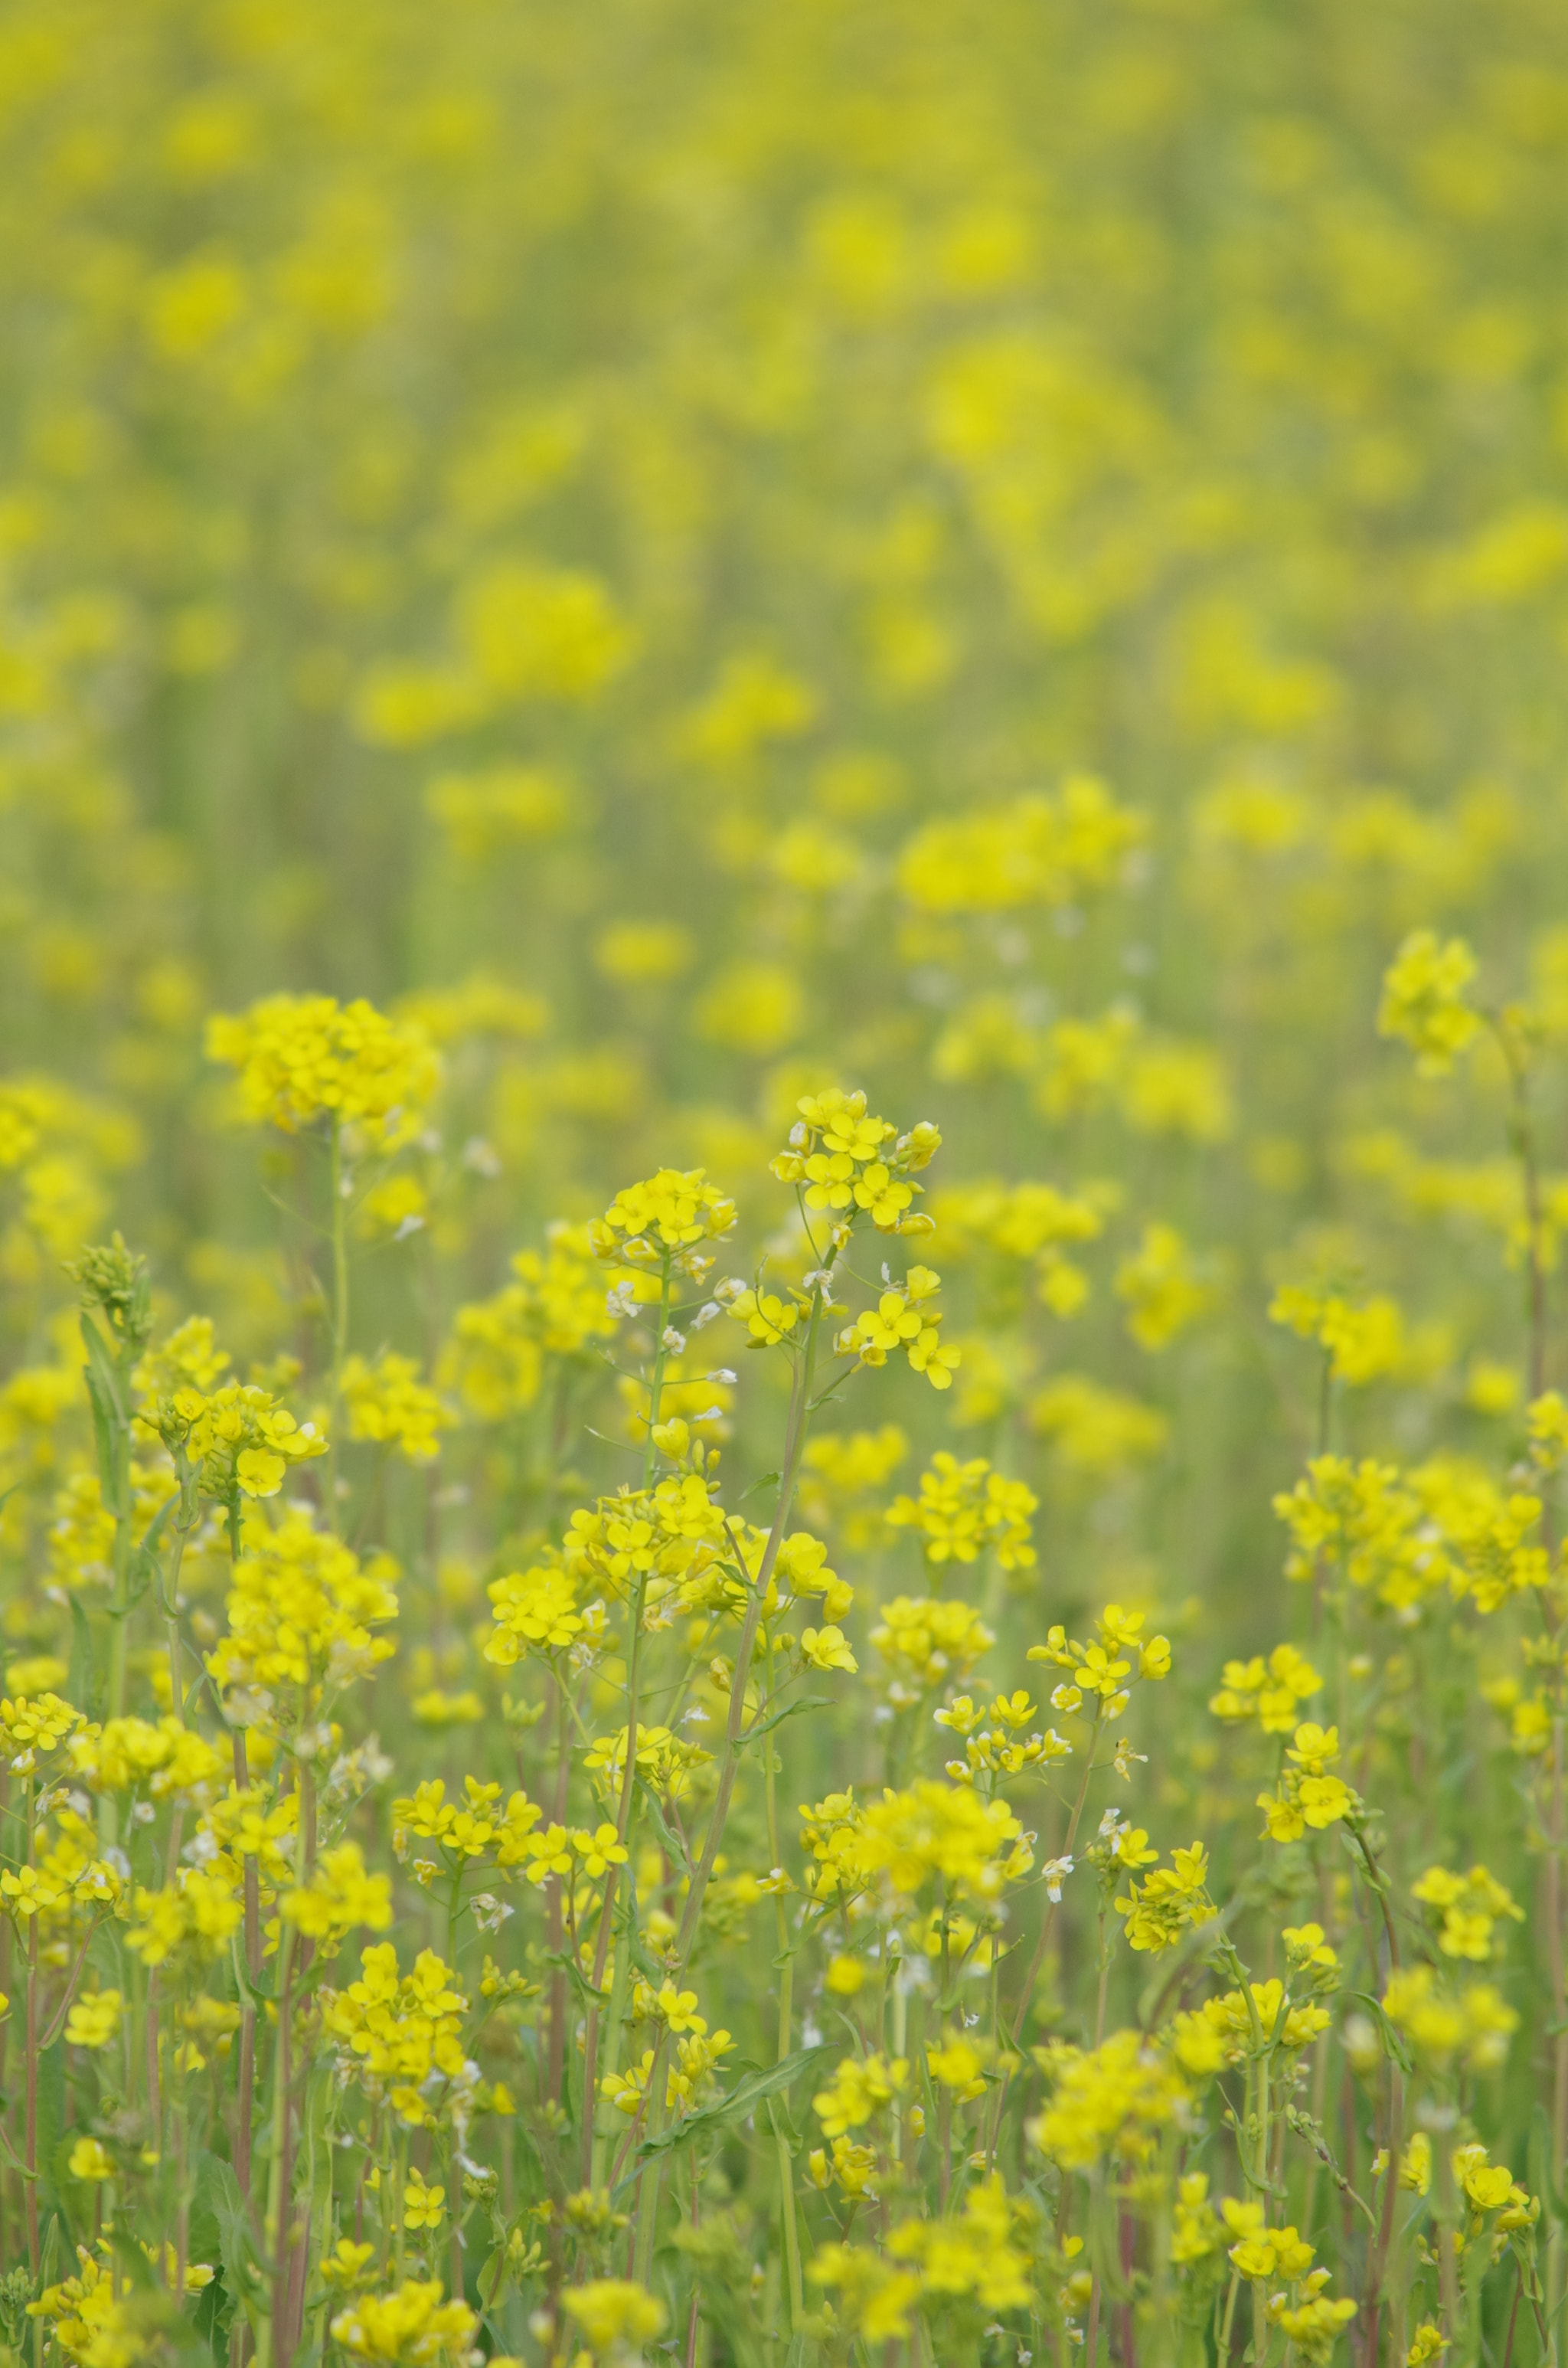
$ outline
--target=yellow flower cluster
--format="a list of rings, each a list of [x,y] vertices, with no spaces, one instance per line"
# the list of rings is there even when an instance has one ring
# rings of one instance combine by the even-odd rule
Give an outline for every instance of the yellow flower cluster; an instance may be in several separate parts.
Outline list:
[[[465,2368],[477,2323],[474,2314],[462,2300],[445,2300],[438,2281],[404,2280],[397,2289],[382,2296],[364,2295],[331,2319],[331,2337],[350,2357],[389,2368]]]
[[[135,1716],[122,1716],[104,1723],[79,1725],[68,1740],[71,1772],[92,1791],[114,1793],[142,1791],[154,1802],[177,1798],[205,1803],[213,1785],[224,1772],[224,1759],[205,1738],[172,1715],[153,1723]]]
[[[521,1250],[511,1258],[512,1281],[491,1298],[459,1306],[437,1369],[440,1386],[455,1393],[471,1416],[489,1423],[528,1411],[538,1396],[547,1358],[573,1359],[614,1336],[620,1317],[607,1305],[603,1268],[594,1254],[588,1226],[557,1223],[548,1229],[544,1251]]]
[[[439,1080],[438,1058],[421,1027],[391,1019],[362,998],[344,1007],[331,997],[277,995],[255,1003],[244,1015],[218,1015],[208,1023],[208,1055],[237,1071],[237,1107],[247,1123],[267,1123],[292,1134],[321,1118],[356,1129],[373,1149],[388,1153],[418,1135]]]
[[[400,1974],[396,1946],[389,1941],[368,1946],[361,1953],[361,1975],[343,1989],[324,1988],[321,1998],[322,2026],[329,2039],[343,2050],[346,2066],[373,2099],[384,2099],[403,2123],[418,2129],[438,2116],[445,2095],[465,2078],[466,2056],[462,2043],[462,2020],[469,2001],[453,1986],[451,1971],[431,1950],[421,1950],[410,1973]]]
[[[1066,1192],[1046,1182],[1026,1181],[1009,1186],[989,1178],[979,1182],[948,1185],[933,1196],[932,1215],[951,1257],[960,1260],[982,1253],[1030,1267],[1040,1301],[1056,1315],[1064,1319],[1077,1313],[1089,1296],[1089,1280],[1081,1268],[1066,1255],[1063,1245],[1085,1245],[1100,1237],[1116,1196],[1112,1189],[1097,1186],[1084,1192]]]
[[[1498,1941],[1497,1927],[1505,1918],[1522,1922],[1525,1915],[1506,1887],[1495,1880],[1483,1864],[1475,1864],[1463,1875],[1437,1865],[1429,1868],[1412,1887],[1412,1896],[1432,1913],[1433,1921],[1439,1922],[1437,1943],[1443,1955],[1485,1963],[1492,1958]]]
[[[431,1463],[440,1452],[439,1432],[451,1426],[452,1417],[436,1392],[420,1383],[416,1360],[384,1350],[373,1362],[356,1355],[346,1360],[339,1381],[351,1439],[375,1441],[413,1463]]]
[[[342,1679],[369,1669],[393,1654],[393,1642],[372,1632],[396,1619],[399,1602],[391,1584],[396,1571],[389,1557],[377,1555],[367,1565],[331,1533],[315,1528],[304,1514],[293,1511],[276,1531],[248,1536],[244,1554],[234,1566],[228,1601],[228,1631],[209,1656],[209,1668],[219,1686],[317,1688],[330,1676]]]
[[[187,1382],[162,1399],[142,1418],[170,1448],[179,1448],[198,1472],[198,1485],[204,1495],[229,1503],[239,1496],[255,1498],[277,1496],[290,1467],[327,1453],[327,1439],[314,1421],[299,1422],[271,1392],[255,1384],[223,1383],[208,1395]]]
[[[551,1565],[506,1574],[491,1583],[487,1590],[494,1611],[494,1628],[483,1643],[484,1658],[498,1667],[510,1668],[530,1651],[545,1657],[572,1645],[579,1637],[597,1634],[602,1628],[602,1613],[592,1604],[579,1611],[577,1589],[573,1574],[564,1565]]]
[[[1358,1817],[1362,1808],[1358,1794],[1331,1770],[1339,1755],[1338,1729],[1308,1722],[1296,1726],[1274,1792],[1259,1793],[1256,1804],[1265,1811],[1266,1833],[1278,1843],[1300,1840],[1307,1830],[1320,1831],[1335,1823]]]
[[[1146,1615],[1111,1602],[1096,1616],[1097,1637],[1086,1645],[1069,1639],[1062,1626],[1052,1625],[1044,1645],[1030,1646],[1027,1657],[1069,1670],[1072,1682],[1055,1688],[1051,1706],[1065,1713],[1078,1710],[1085,1694],[1093,1697],[1096,1720],[1119,1717],[1131,1700],[1131,1683],[1142,1680],[1160,1681],[1169,1675],[1172,1664],[1169,1641],[1163,1635],[1142,1638]]]
[[[1419,1074],[1431,1076],[1448,1074],[1458,1055],[1468,1049],[1482,1028],[1482,1019],[1465,1000],[1465,990],[1477,973],[1474,954],[1461,939],[1440,941],[1433,931],[1423,929],[1407,936],[1385,975],[1378,1019],[1380,1033],[1403,1039],[1415,1051]]]
[[[885,1364],[890,1355],[903,1352],[913,1372],[923,1374],[937,1391],[951,1388],[953,1375],[961,1363],[961,1349],[941,1342],[939,1328],[944,1314],[933,1304],[941,1279],[933,1269],[915,1264],[900,1285],[887,1281],[875,1308],[864,1311],[838,1334],[835,1345],[838,1355],[855,1358],[860,1365],[876,1369]]]
[[[833,1087],[798,1100],[799,1119],[791,1130],[789,1147],[771,1161],[774,1176],[799,1188],[807,1212],[828,1213],[836,1242],[863,1212],[881,1233],[929,1233],[931,1223],[912,1208],[915,1198],[925,1189],[910,1180],[940,1148],[941,1136],[934,1125],[923,1121],[903,1136],[890,1121],[869,1113],[866,1093]]]
[[[898,882],[903,894],[916,910],[926,914],[993,913],[1033,906],[1057,907],[1074,905],[1089,894],[1110,887],[1147,830],[1146,817],[1118,804],[1103,782],[1085,774],[1065,780],[1056,795],[1031,793],[991,813],[928,825],[909,843],[900,860]]]
[[[1165,2128],[1186,2118],[1192,2091],[1179,2066],[1139,2032],[1128,2029],[1112,2034],[1100,2047],[1087,2052],[1057,2040],[1040,2052],[1041,2066],[1051,2084],[1051,2101],[1028,2127],[1031,2140],[1048,2158],[1067,2170],[1085,2168],[1108,2156],[1133,2165],[1147,2160]]]
[[[984,1458],[958,1459],[946,1450],[938,1451],[921,1480],[918,1499],[903,1495],[887,1508],[885,1519],[891,1527],[915,1530],[926,1563],[938,1566],[950,1562],[971,1564],[985,1548],[994,1549],[998,1567],[1010,1572],[1029,1568],[1036,1561],[1030,1521],[1039,1501],[1024,1483],[1004,1479]]]
[[[957,1599],[907,1598],[900,1595],[882,1606],[882,1619],[870,1636],[888,1673],[891,1700],[901,1706],[949,1680],[961,1681],[994,1643],[994,1635],[971,1606]]]
[[[1032,1865],[1029,1840],[1014,1813],[1001,1801],[982,1802],[971,1788],[925,1780],[903,1791],[887,1790],[881,1800],[866,1804],[854,1844],[858,1862],[882,1880],[896,1897],[914,1899],[933,1879],[939,1880],[947,1898],[988,1902],[997,1898],[1007,1882],[1019,1880]]]
[[[698,1168],[686,1173],[663,1167],[651,1178],[622,1190],[601,1218],[592,1220],[587,1234],[595,1255],[603,1261],[623,1258],[635,1267],[651,1267],[684,1252],[688,1268],[696,1244],[725,1236],[735,1221],[735,1204]]]
[[[1209,1709],[1227,1725],[1236,1725],[1256,1720],[1263,1734],[1290,1734],[1297,1724],[1296,1705],[1322,1690],[1323,1679],[1301,1651],[1288,1644],[1276,1647],[1266,1659],[1256,1656],[1245,1662],[1232,1660],[1224,1664],[1222,1687],[1210,1700]]]
[[[1382,2010],[1424,2066],[1443,2072],[1458,2058],[1474,2069],[1494,2068],[1506,2059],[1508,2037],[1518,2028],[1519,2017],[1492,1984],[1471,1983],[1457,1993],[1447,1987],[1430,1965],[1418,1964],[1392,1975],[1383,1994]]]
[[[1189,1848],[1173,1850],[1169,1867],[1153,1866],[1142,1883],[1131,1879],[1127,1892],[1115,1897],[1116,1913],[1123,1918],[1127,1943],[1136,1952],[1159,1952],[1174,1945],[1187,1926],[1204,1921],[1215,1912],[1207,1890],[1209,1861],[1203,1844],[1195,1841]]]

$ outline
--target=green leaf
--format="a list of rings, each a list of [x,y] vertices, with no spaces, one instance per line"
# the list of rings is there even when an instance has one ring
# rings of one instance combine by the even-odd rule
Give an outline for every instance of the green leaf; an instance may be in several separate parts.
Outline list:
[[[267,2007],[272,2003],[272,1993],[259,1987],[250,1977],[240,1951],[238,1932],[231,1937],[231,1955],[235,1980],[242,2002],[249,2004],[256,2011],[259,2020],[264,2020]]]
[[[753,1496],[768,1487],[777,1486],[782,1476],[777,1470],[763,1474],[750,1485],[734,1501],[737,1506],[744,1503]]]
[[[475,2291],[480,2298],[482,2315],[487,2319],[491,2311],[506,2301],[509,2282],[505,2273],[505,2250],[492,2249],[485,2258],[481,2268]],[[498,2276],[497,2262],[503,2266]]]
[[[800,2154],[801,2144],[801,2135],[781,2099],[776,2095],[767,2100],[767,2115],[777,2136],[782,2136],[792,2157]]]
[[[165,1616],[173,1616],[173,1611],[165,1595],[160,1557],[165,1525],[179,1501],[171,1497],[162,1506],[141,1543],[132,1550],[129,1568],[131,1601],[137,1602],[153,1588],[156,1588],[159,1607]]]
[[[216,2222],[224,2283],[238,2306],[250,2310],[264,2297],[265,2277],[249,2212],[232,2165],[204,2149],[197,2163],[196,2197]]]
[[[1369,1993],[1353,1992],[1358,2000],[1366,2006],[1378,2024],[1386,2054],[1407,2076],[1413,2072],[1413,2064],[1399,2035],[1389,2020],[1380,2001]]]
[[[57,2214],[50,2217],[40,2243],[39,2283],[40,2291],[62,2281],[68,2273],[66,2266],[71,2258],[69,2239],[61,2216]]]
[[[787,2090],[800,2077],[834,2051],[824,2044],[797,2050],[775,2066],[744,2078],[726,2098],[686,2118],[668,2130],[644,2140],[637,2150],[639,2162],[656,2155],[674,2152],[744,2120],[762,2102]],[[633,2170],[621,2183],[622,2188],[637,2176]]]
[[[582,2002],[586,2006],[606,2007],[609,1999],[609,1991],[597,1989],[584,1973],[574,1954],[569,1952],[541,1952],[541,1962],[562,1968],[572,1981]]]
[[[743,1745],[747,1745],[766,1735],[788,1719],[801,1713],[834,1706],[834,1698],[812,1695],[801,1697],[757,1719],[745,1731],[742,1738]]]
[[[37,2078],[37,2161],[40,2170],[38,2194],[40,2214],[61,2210],[61,2197],[55,2181],[54,2158],[66,2133],[65,2062],[64,2041],[61,2039],[39,2053]]]
[[[641,1774],[637,1773],[634,1778],[636,1789],[670,1858],[688,1879],[692,1873],[689,1854],[683,1841],[665,1817],[655,1793]]]
[[[1544,2106],[1538,2100],[1533,2109],[1528,2146],[1528,2175],[1530,2192],[1541,2197],[1550,2214],[1561,2223],[1568,2223],[1568,2198],[1556,2187],[1552,2175],[1552,2141],[1550,2119]]]
[[[67,1681],[68,1698],[73,1704],[85,1711],[90,1717],[97,1717],[102,1706],[97,1700],[91,1628],[84,1607],[77,1596],[73,1593],[69,1598],[73,1639]]]
[[[80,1326],[87,1358],[85,1374],[91,1405],[99,1462],[101,1491],[105,1508],[118,1519],[128,1518],[131,1508],[122,1489],[115,1447],[118,1436],[125,1430],[129,1421],[120,1399],[119,1376],[97,1326],[85,1315]]]

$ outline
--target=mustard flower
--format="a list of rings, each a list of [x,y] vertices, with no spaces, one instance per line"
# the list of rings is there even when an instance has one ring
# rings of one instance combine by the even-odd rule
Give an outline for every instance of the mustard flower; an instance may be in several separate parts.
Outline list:
[[[350,1438],[388,1446],[411,1463],[428,1463],[439,1455],[439,1431],[449,1427],[453,1418],[437,1394],[419,1382],[417,1361],[384,1350],[372,1363],[356,1354],[345,1361],[340,1383]]]
[[[913,1529],[919,1537],[925,1559],[937,1567],[949,1561],[971,1564],[985,1547],[994,1548],[999,1567],[1010,1571],[1031,1567],[1036,1560],[1030,1521],[1039,1501],[1023,1483],[1006,1480],[982,1457],[960,1463],[949,1452],[938,1451],[921,1479],[919,1497],[899,1497],[884,1515],[890,1527]]]
[[[603,1216],[590,1224],[589,1238],[596,1255],[602,1259],[624,1258],[634,1266],[656,1264],[662,1258],[690,1252],[702,1241],[722,1237],[734,1224],[735,1203],[709,1180],[701,1167],[685,1173],[664,1167],[648,1179],[622,1189]]]
[[[421,1027],[390,1019],[363,998],[343,1007],[331,997],[277,995],[256,1003],[244,1015],[218,1015],[208,1023],[208,1056],[236,1069],[239,1111],[249,1123],[268,1123],[291,1133],[322,1117],[356,1126],[377,1150],[391,1151],[415,1139],[439,1083],[439,1061]]]
[[[608,2279],[588,2282],[563,2295],[564,2306],[591,2351],[601,2356],[623,2349],[633,2350],[656,2340],[664,2330],[666,2316],[664,2305],[639,2283],[625,2280]]]
[[[392,1641],[372,1633],[397,1617],[398,1602],[390,1582],[396,1567],[381,1555],[365,1565],[348,1547],[313,1526],[304,1514],[293,1511],[277,1530],[246,1540],[246,1550],[236,1565],[228,1602],[229,1632],[209,1657],[209,1668],[219,1684],[317,1686],[332,1669],[347,1675],[391,1656]]]
[[[1460,938],[1440,943],[1435,932],[1422,928],[1406,937],[1385,974],[1377,1021],[1380,1034],[1403,1038],[1415,1051],[1418,1074],[1433,1076],[1449,1073],[1458,1055],[1468,1050],[1482,1027],[1481,1019],[1463,997],[1476,973],[1476,958]]]
[[[376,2368],[437,2368],[437,2363],[447,2363],[447,2368],[461,2368],[478,2324],[474,2314],[462,2300],[444,2301],[439,2281],[404,2280],[397,2289],[381,2296],[364,2294],[331,2319],[332,2339],[353,2358],[378,2364]]]

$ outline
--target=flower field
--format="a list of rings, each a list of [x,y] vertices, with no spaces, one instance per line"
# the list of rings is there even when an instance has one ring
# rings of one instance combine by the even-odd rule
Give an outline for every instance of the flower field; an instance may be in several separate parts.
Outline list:
[[[1568,22],[1536,0],[802,0],[788,10],[686,0],[0,2],[0,2368],[1559,2368],[1568,2339]]]

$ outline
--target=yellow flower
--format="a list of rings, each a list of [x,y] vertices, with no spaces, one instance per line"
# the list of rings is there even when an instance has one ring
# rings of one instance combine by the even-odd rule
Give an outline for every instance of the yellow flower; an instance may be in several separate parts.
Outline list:
[[[346,1841],[319,1854],[305,1883],[284,1893],[279,1907],[285,1920],[323,1944],[330,1944],[330,1936],[361,1925],[372,1930],[384,1930],[392,1922],[391,1882],[385,1873],[367,1872],[358,1844]]]
[[[1518,2026],[1519,2017],[1491,1984],[1471,1984],[1459,1993],[1450,1990],[1429,1966],[1415,1965],[1390,1975],[1382,2006],[1391,2021],[1405,2036],[1417,2058],[1442,2071],[1460,2055],[1474,2069],[1493,2069],[1506,2059],[1508,2038]]]
[[[436,2363],[460,2368],[478,2323],[472,2311],[460,2300],[444,2301],[438,2281],[405,2280],[396,2291],[379,2297],[366,2294],[333,2317],[330,2329],[334,2340],[354,2358],[380,2364],[380,2368],[436,2368]]]
[[[1208,1859],[1202,1844],[1195,1841],[1189,1848],[1174,1850],[1169,1868],[1155,1867],[1141,1884],[1130,1883],[1127,1893],[1115,1898],[1116,1912],[1124,1918],[1129,1945],[1136,1951],[1157,1952],[1173,1945],[1187,1926],[1203,1921],[1215,1911],[1207,1893]]]
[[[592,2351],[601,2355],[623,2346],[634,2349],[657,2339],[665,2326],[666,2313],[664,2305],[639,2283],[625,2280],[607,2279],[591,2281],[564,2294],[564,2306]]]
[[[1052,2089],[1051,2102],[1028,2129],[1032,2143],[1064,2169],[1085,2168],[1108,2154],[1132,2162],[1145,2161],[1157,2145],[1160,2132],[1185,2110],[1190,2091],[1180,2067],[1136,2030],[1115,2032],[1099,2048],[1089,2053],[1054,2041],[1040,2055]]]
[[[1187,1247],[1180,1234],[1169,1224],[1158,1223],[1146,1225],[1138,1249],[1118,1266],[1115,1289],[1127,1309],[1127,1329],[1136,1343],[1151,1354],[1162,1351],[1211,1306],[1213,1294],[1198,1278]]]
[[[434,2231],[439,2226],[446,2211],[445,2188],[439,2185],[427,2186],[419,2171],[415,2169],[411,2172],[403,2192],[403,2216],[405,2228],[415,2231],[425,2227]]]
[[[1264,1734],[1288,1734],[1296,1725],[1295,1705],[1321,1690],[1323,1678],[1293,1645],[1284,1645],[1275,1648],[1266,1661],[1258,1656],[1244,1663],[1232,1659],[1224,1665],[1222,1687],[1210,1701],[1210,1711],[1228,1724],[1239,1724],[1256,1718]]]
[[[1117,803],[1103,782],[1085,774],[1068,778],[1056,795],[1029,794],[994,811],[928,823],[907,843],[898,861],[898,886],[916,910],[935,914],[999,912],[1037,904],[1066,906],[1111,885],[1148,827],[1145,816]]]
[[[350,1437],[391,1447],[411,1463],[427,1463],[439,1454],[439,1430],[449,1427],[453,1418],[437,1395],[420,1383],[415,1360],[384,1351],[372,1364],[358,1355],[347,1359],[340,1380]]]
[[[347,2291],[362,2283],[367,2271],[376,2257],[376,2247],[370,2242],[357,2242],[347,2237],[340,2237],[331,2254],[322,2260],[321,2271],[324,2281],[331,2287]]]
[[[494,1608],[495,1629],[483,1644],[484,1657],[501,1667],[510,1667],[531,1649],[542,1656],[569,1645],[588,1627],[588,1619],[576,1609],[576,1588],[571,1573],[562,1566],[537,1566],[523,1572],[507,1573],[490,1584],[487,1591]]]
[[[67,2018],[65,2035],[67,2044],[96,2050],[108,2045],[119,2033],[124,2002],[119,1990],[110,1989],[85,1994],[73,2004]]]
[[[590,1227],[557,1221],[547,1228],[545,1251],[521,1250],[511,1260],[513,1280],[491,1299],[459,1306],[437,1372],[439,1387],[455,1391],[469,1417],[490,1424],[528,1409],[538,1396],[546,1359],[580,1359],[595,1343],[613,1338],[621,1318],[607,1300],[604,1268],[594,1253]],[[629,1282],[634,1293],[641,1280],[628,1269],[615,1281]]]
[[[1421,929],[1407,936],[1385,974],[1377,1021],[1380,1034],[1401,1037],[1415,1050],[1417,1070],[1423,1076],[1448,1074],[1457,1055],[1469,1049],[1483,1023],[1463,995],[1476,973],[1475,958],[1464,940],[1453,938],[1441,945],[1433,930]]]
[[[319,1684],[332,1667],[346,1675],[391,1656],[393,1644],[370,1633],[397,1617],[398,1603],[390,1583],[396,1567],[381,1555],[365,1566],[349,1548],[312,1525],[307,1515],[293,1510],[278,1529],[256,1537],[246,1534],[246,1550],[234,1567],[228,1603],[229,1633],[210,1656],[209,1667],[219,1684]]]
[[[931,1269],[913,1266],[902,1285],[888,1284],[874,1309],[865,1311],[838,1334],[835,1345],[838,1355],[855,1357],[862,1366],[881,1367],[892,1353],[903,1351],[914,1371],[924,1373],[932,1386],[943,1391],[951,1386],[952,1376],[961,1364],[961,1350],[941,1345],[939,1328],[943,1314],[931,1304],[941,1280]]]
[[[291,1133],[323,1116],[354,1125],[381,1151],[392,1150],[417,1136],[439,1081],[439,1062],[422,1028],[389,1019],[363,998],[344,1007],[331,997],[277,995],[254,1004],[244,1016],[218,1015],[208,1022],[208,1056],[236,1069],[239,1111],[250,1123],[268,1123]]]
[[[854,1673],[858,1667],[853,1652],[842,1633],[836,1626],[828,1625],[819,1629],[807,1627],[801,1634],[801,1648],[804,1660],[812,1667],[824,1671],[840,1669]]]
[[[1019,1821],[1003,1800],[982,1801],[971,1786],[922,1780],[903,1791],[885,1790],[881,1800],[867,1805],[856,1840],[861,1864],[881,1876],[894,1896],[913,1897],[933,1879],[940,1878],[949,1897],[987,1901],[999,1896],[1007,1881],[1019,1879],[1032,1862]]]
[[[735,1219],[734,1202],[709,1181],[701,1167],[685,1173],[664,1167],[648,1179],[622,1189],[603,1216],[590,1224],[589,1235],[595,1253],[602,1259],[624,1257],[633,1264],[648,1265],[728,1233]]]
[[[838,2063],[830,2085],[812,2098],[812,2108],[823,2123],[824,2135],[832,2141],[880,2116],[909,2085],[909,2065],[902,2056],[890,2061],[878,2053],[862,2059],[846,2056]]]
[[[101,2182],[113,2179],[114,2165],[100,2142],[90,2136],[82,2136],[75,2141],[69,2158],[69,2169],[72,2177],[84,2181]]]
[[[919,1497],[899,1497],[885,1516],[890,1527],[912,1529],[918,1534],[926,1561],[937,1567],[950,1561],[970,1565],[987,1547],[994,1547],[999,1566],[1009,1571],[1031,1567],[1036,1560],[1030,1522],[1039,1500],[1023,1483],[1006,1480],[982,1457],[960,1463],[949,1452],[938,1451],[921,1479]]]

